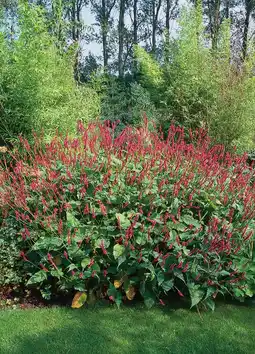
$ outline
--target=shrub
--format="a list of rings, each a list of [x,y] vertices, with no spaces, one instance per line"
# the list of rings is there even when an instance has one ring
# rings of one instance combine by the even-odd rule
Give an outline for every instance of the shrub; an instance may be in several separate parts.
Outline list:
[[[150,99],[149,92],[136,82],[132,82],[132,77],[126,77],[125,80],[119,80],[115,78],[108,79],[104,84],[102,78],[98,80],[102,84],[100,85],[101,95],[101,116],[102,120],[119,121],[122,123],[118,125],[118,132],[128,125],[139,126],[142,124],[144,111],[149,119],[155,118],[156,111],[154,106]],[[101,87],[105,85],[105,90]]]
[[[73,66],[73,56],[70,48],[64,52],[58,48],[56,38],[50,35],[44,13],[40,7],[30,4],[19,4],[17,30],[14,40],[10,41],[4,30],[0,34],[0,136],[7,138],[16,138],[20,133],[30,137],[33,130],[40,132],[43,128],[46,134],[50,136],[55,134],[56,129],[75,133],[77,118],[87,122],[97,116],[99,111],[99,99],[95,91],[88,86],[78,87],[74,79]]]
[[[253,77],[254,57],[254,50],[250,49],[250,54],[241,68],[237,68],[230,58],[230,24],[226,21],[221,25],[219,42],[217,50],[212,50],[202,23],[202,10],[200,11],[201,2],[198,2],[198,8],[184,11],[180,20],[178,37],[171,44],[167,60],[163,63],[158,62],[141,48],[136,48],[136,55],[139,65],[141,76],[141,83],[148,91],[152,101],[158,109],[160,124],[167,128],[173,121],[192,129],[203,126],[207,128],[210,136],[218,143],[224,144],[230,150],[236,145],[240,151],[246,151],[254,145],[253,139],[254,125],[254,108],[255,82]]]
[[[86,128],[79,122],[78,127],[79,133],[76,138],[57,136],[45,146],[38,137],[32,147],[22,138],[23,152],[14,152],[15,165],[9,168],[3,167],[0,186],[0,198],[2,218],[15,218],[18,226],[17,238],[21,243],[21,255],[30,278],[27,285],[39,284],[45,298],[57,289],[68,292],[74,289],[80,292],[99,293],[120,305],[124,295],[131,301],[137,293],[141,294],[147,306],[152,306],[156,302],[162,303],[169,291],[174,291],[181,296],[190,295],[192,306],[202,303],[210,308],[214,308],[214,299],[220,294],[233,296],[241,300],[254,294],[254,282],[255,272],[253,247],[255,207],[254,171],[246,165],[246,156],[241,157],[225,153],[223,146],[210,146],[210,141],[203,130],[189,131],[191,143],[187,143],[183,128],[171,127],[166,141],[146,128],[138,129],[127,127],[118,137],[113,139],[115,126],[91,124]]]

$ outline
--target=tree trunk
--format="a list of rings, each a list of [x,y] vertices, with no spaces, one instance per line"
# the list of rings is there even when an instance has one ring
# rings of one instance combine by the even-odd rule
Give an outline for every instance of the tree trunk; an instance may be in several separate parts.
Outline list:
[[[168,36],[169,36],[170,28],[170,12],[171,4],[171,0],[166,0],[166,21],[165,25]]]
[[[212,49],[215,50],[217,49],[218,40],[220,23],[220,10],[221,0],[216,0],[215,3],[213,18],[214,18],[213,21],[212,39]]]
[[[245,11],[246,11],[245,16],[244,27],[243,36],[242,51],[243,59],[244,61],[247,55],[248,36],[248,34],[250,21],[250,17],[252,10],[252,0],[246,0],[245,3]]]
[[[76,14],[76,10],[75,6],[76,0],[72,0],[71,18],[72,32],[72,37],[73,41],[76,41],[76,30],[75,26]]]
[[[134,16],[133,23],[133,42],[135,45],[138,44],[138,21],[137,17],[138,13],[138,0],[134,0],[133,13],[133,18]]]
[[[138,0],[134,0],[133,9],[133,45],[137,45],[138,43]],[[137,71],[137,62],[135,56],[133,59],[133,73],[135,74]]]
[[[119,45],[118,62],[118,66],[119,76],[121,79],[124,75],[123,58],[123,54],[124,36],[124,29],[125,23],[124,25],[125,6],[125,0],[120,0],[119,15],[118,33],[119,35]]]
[[[107,41],[107,35],[108,29],[107,31],[108,23],[106,11],[106,1],[104,0],[102,0],[102,21],[101,25],[102,33],[103,54],[103,58],[104,68],[105,68],[105,70],[108,65],[108,58]]]
[[[79,28],[81,21],[81,17],[82,5],[82,1],[76,0],[77,1],[76,16],[77,24],[77,28],[76,32],[77,40],[81,39],[80,38],[80,26]]]
[[[158,20],[160,8],[161,8],[162,0],[160,0],[158,1],[158,5],[156,5],[156,0],[154,0],[152,4],[153,8],[152,9],[153,16],[152,23],[152,53],[155,54],[156,52],[156,45],[157,43],[156,38],[157,32]]]
[[[226,0],[225,11],[225,15],[226,19],[229,19],[230,15],[230,0]]]
[[[165,60],[167,64],[169,61],[169,55],[170,37],[170,15],[171,1],[173,0],[166,0],[166,11],[165,24],[166,32],[165,37],[166,35],[165,52]]]

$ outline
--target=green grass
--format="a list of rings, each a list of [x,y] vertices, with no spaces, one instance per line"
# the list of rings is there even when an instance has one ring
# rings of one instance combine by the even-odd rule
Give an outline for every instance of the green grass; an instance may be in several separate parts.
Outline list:
[[[255,308],[226,305],[217,306],[215,313],[201,313],[202,318],[195,312],[182,309],[175,310],[155,308],[151,310],[140,308],[126,308],[119,310],[112,308],[85,309],[75,310],[63,308],[20,310],[13,311],[9,310],[0,311],[0,353],[7,354],[11,353],[24,354],[40,353],[45,354],[51,353],[58,354],[66,353],[83,354],[91,354],[98,353],[102,354],[133,353],[141,354],[146,353],[175,353],[179,354],[186,353],[217,354],[221,353],[228,354],[255,353]]]

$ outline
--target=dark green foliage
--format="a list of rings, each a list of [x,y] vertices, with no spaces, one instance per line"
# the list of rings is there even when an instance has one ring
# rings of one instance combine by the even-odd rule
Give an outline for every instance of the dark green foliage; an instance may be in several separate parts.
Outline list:
[[[24,266],[20,259],[20,244],[19,239],[17,235],[17,223],[15,219],[6,219],[2,225],[1,223],[0,234],[0,287],[10,285],[17,285],[24,282]]]
[[[151,101],[149,92],[138,83],[133,81],[131,77],[126,77],[126,79],[122,80],[115,78],[109,78],[104,84],[106,89],[101,94],[101,120],[120,121],[119,130],[127,125],[140,126],[143,124],[143,118],[145,111],[149,119],[156,119],[156,109]]]

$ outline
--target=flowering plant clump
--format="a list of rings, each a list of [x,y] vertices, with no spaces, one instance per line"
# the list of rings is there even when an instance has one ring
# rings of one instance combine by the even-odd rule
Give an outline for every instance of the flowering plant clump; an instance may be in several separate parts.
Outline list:
[[[21,137],[22,148],[13,152],[12,163],[8,167],[2,163],[0,186],[1,219],[4,226],[11,219],[15,219],[17,234],[21,247],[20,253],[29,276],[27,285],[38,285],[46,299],[57,289],[63,291],[77,290],[75,307],[80,307],[79,298],[84,302],[89,294],[99,294],[120,305],[123,299],[133,300],[139,292],[148,308],[157,303],[163,304],[170,290],[181,296],[190,296],[192,307],[200,303],[212,309],[217,295],[229,295],[241,299],[254,294],[255,267],[253,246],[254,238],[255,204],[254,170],[246,164],[246,156],[235,156],[225,152],[222,146],[212,146],[204,130],[190,131],[188,140],[182,128],[171,126],[166,140],[155,132],[150,132],[145,121],[145,127],[141,129],[127,128],[118,136],[114,137],[115,125],[92,123],[86,128],[79,122],[77,138],[58,135],[47,145],[37,136],[32,146]]]

